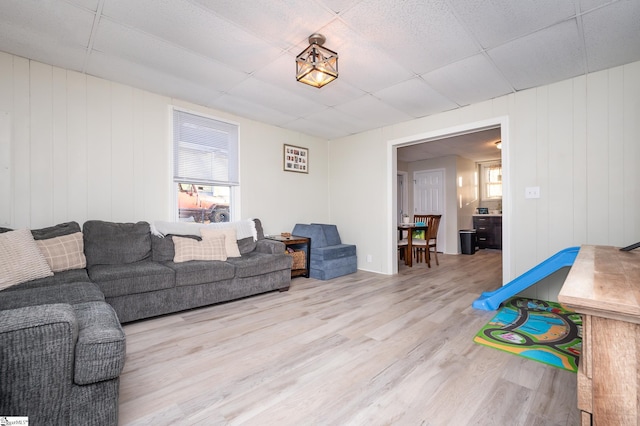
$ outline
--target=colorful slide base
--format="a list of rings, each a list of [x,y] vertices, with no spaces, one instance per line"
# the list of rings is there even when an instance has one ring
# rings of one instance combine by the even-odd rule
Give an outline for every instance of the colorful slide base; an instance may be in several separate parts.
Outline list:
[[[502,302],[526,289],[555,272],[564,267],[572,266],[579,251],[579,247],[569,247],[557,253],[534,267],[500,288],[490,292],[485,292],[477,299],[473,302],[472,307],[476,309],[487,310],[496,310]]]

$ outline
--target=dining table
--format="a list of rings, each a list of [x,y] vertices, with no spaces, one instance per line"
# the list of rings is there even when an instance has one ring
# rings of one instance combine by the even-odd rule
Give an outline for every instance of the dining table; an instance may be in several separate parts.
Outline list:
[[[425,223],[419,223],[404,223],[398,224],[397,228],[399,233],[399,240],[403,240],[403,232],[407,230],[407,251],[405,257],[405,264],[410,267],[412,267],[412,262],[413,258],[412,253],[412,241],[413,231],[424,230],[426,234],[428,227]]]

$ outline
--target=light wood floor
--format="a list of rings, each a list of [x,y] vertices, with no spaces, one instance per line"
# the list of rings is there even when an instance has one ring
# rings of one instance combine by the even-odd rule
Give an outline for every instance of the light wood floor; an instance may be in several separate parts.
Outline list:
[[[473,255],[440,255],[440,265],[428,269],[424,263],[408,268],[402,264],[399,275],[389,276],[360,272],[326,282],[302,278],[293,279],[289,292],[273,293],[126,325],[127,357],[120,387],[120,423],[124,425],[401,425],[579,425],[575,374],[472,343],[473,336],[496,313],[474,310],[469,306],[481,292],[499,287],[501,272],[499,252],[481,251]]]

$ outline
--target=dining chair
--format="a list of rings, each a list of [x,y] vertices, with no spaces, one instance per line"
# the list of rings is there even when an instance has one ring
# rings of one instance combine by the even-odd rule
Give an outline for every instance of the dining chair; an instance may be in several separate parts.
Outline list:
[[[412,245],[414,249],[416,260],[418,263],[422,263],[423,256],[429,268],[431,267],[430,258],[431,249],[433,249],[434,256],[436,261],[436,264],[439,265],[439,261],[437,257],[437,237],[441,216],[442,215],[423,215],[418,221],[424,221],[427,228],[424,239],[414,239]]]
[[[412,240],[412,247],[414,252],[413,254],[417,262],[421,264],[423,255],[424,253],[426,258],[426,247],[427,243],[425,231],[415,231]],[[417,214],[413,216],[414,223],[422,222],[426,225],[428,225],[427,221],[429,215],[423,215]]]
[[[399,259],[404,259],[405,264],[408,264],[408,255],[407,251],[408,247],[408,240],[406,239],[400,239],[402,240],[398,240],[397,246],[399,255]]]
[[[441,219],[441,215],[429,215],[427,220],[427,224],[428,228],[426,234],[426,260],[429,268],[431,267],[430,262],[430,257],[431,249],[433,249],[434,256],[436,261],[436,265],[439,265],[439,261],[437,255],[437,237],[439,226]]]

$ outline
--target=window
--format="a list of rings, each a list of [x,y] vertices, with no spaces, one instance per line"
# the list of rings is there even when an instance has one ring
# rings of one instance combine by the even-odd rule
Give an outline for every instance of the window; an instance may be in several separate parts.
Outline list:
[[[173,114],[174,166],[173,181],[176,189],[178,217],[180,221],[213,222],[229,222],[233,206],[234,191],[238,186],[238,126],[232,124],[174,109]]]
[[[487,163],[481,163],[480,166],[481,171],[480,175],[482,180],[481,184],[482,200],[495,200],[502,199],[502,170],[500,162],[491,162]]]

